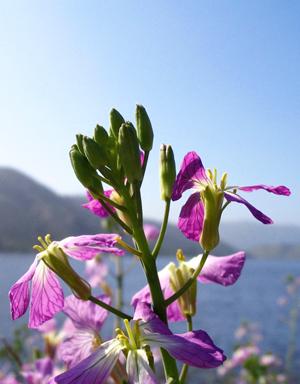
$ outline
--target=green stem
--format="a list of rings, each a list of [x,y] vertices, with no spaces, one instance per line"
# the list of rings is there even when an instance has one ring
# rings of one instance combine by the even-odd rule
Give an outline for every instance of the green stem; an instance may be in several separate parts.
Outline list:
[[[179,379],[180,383],[180,384],[184,384],[188,371],[189,366],[187,364],[183,364]],[[191,315],[186,315],[187,325],[187,331],[191,332],[193,330],[193,326],[192,319]]]
[[[106,203],[106,202],[101,199],[99,199],[104,208],[108,211],[113,218],[127,233],[131,235],[132,234],[132,230],[128,227],[126,223],[124,223],[112,209]]]
[[[163,221],[157,241],[153,250],[152,253],[153,258],[156,259],[162,245],[166,231],[167,227],[170,209],[170,204],[171,200],[169,198],[166,202],[164,216]]]
[[[112,313],[121,318],[131,320],[132,318],[133,317],[109,305],[93,296],[90,296],[89,299],[92,302],[107,310]]]
[[[194,282],[197,278],[201,271],[206,261],[209,254],[209,251],[205,251],[197,268],[193,273],[190,279],[175,293],[165,301],[165,305],[166,307],[172,303],[180,297]]]
[[[116,256],[115,258],[116,268],[116,276],[115,274],[116,280],[116,309],[120,311],[122,311],[123,305],[123,284],[124,278],[123,265],[123,261],[121,257]],[[116,316],[116,328],[120,328],[120,318]]]
[[[98,202],[99,200],[101,204],[103,202],[100,200],[104,200],[107,203],[111,205],[117,209],[121,211],[126,211],[126,207],[123,206],[119,204],[107,197],[105,195],[98,192],[97,191],[98,198]]]

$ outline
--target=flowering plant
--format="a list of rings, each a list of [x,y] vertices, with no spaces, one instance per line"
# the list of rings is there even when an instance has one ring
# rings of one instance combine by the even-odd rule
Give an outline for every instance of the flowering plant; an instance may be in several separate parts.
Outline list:
[[[55,335],[47,338],[51,353],[36,364],[43,366],[46,373],[38,382],[93,384],[110,383],[185,383],[189,366],[205,369],[220,367],[227,358],[224,353],[204,330],[194,328],[193,317],[196,312],[197,283],[214,283],[227,286],[235,283],[240,276],[245,260],[245,254],[241,251],[228,256],[217,257],[210,254],[219,242],[219,226],[223,212],[231,202],[244,204],[257,219],[265,224],[271,224],[272,220],[254,207],[238,194],[238,190],[249,192],[260,189],[279,195],[290,195],[289,189],[283,186],[256,185],[243,187],[227,186],[227,174],[223,174],[218,184],[216,171],[206,170],[196,152],[190,152],[185,156],[177,177],[173,151],[171,145],[162,145],[160,152],[160,184],[161,198],[165,205],[165,211],[160,230],[144,224],[141,190],[153,141],[153,132],[151,123],[145,108],[139,105],[136,109],[136,126],[124,120],[120,113],[114,109],[110,112],[110,125],[109,132],[97,124],[92,138],[79,134],[75,145],[71,147],[70,158],[75,174],[87,191],[88,202],[83,206],[101,218],[108,218],[120,228],[116,233],[74,236],[58,241],[52,241],[49,235],[39,238],[40,245],[34,247],[38,252],[30,268],[12,287],[9,293],[12,318],[16,319],[23,315],[30,305],[29,326],[51,335],[47,326],[55,314],[61,311],[68,317],[61,332],[54,331]],[[121,298],[115,301],[104,281],[107,271],[104,260],[107,253],[115,255],[119,269],[121,259],[126,251],[139,261],[145,276],[145,287],[132,297],[132,309],[129,314],[124,312]],[[176,259],[158,272],[157,262],[167,229],[171,201],[180,199],[184,191],[191,188],[196,189],[181,210],[178,227],[188,239],[199,242],[199,255],[187,260],[182,250],[178,250]],[[109,313],[115,315],[118,320],[112,338],[105,341],[99,333]],[[69,261],[69,257],[86,262],[89,282],[75,271]],[[169,323],[184,320],[187,324],[187,332],[177,334],[170,330]],[[59,279],[63,280],[74,294],[65,298]],[[103,295],[95,296],[92,292],[92,287],[101,285]],[[26,379],[32,370],[32,366],[22,371],[22,377]],[[162,363],[165,379],[161,377],[158,367]],[[54,361],[64,362],[64,366],[54,367]]]

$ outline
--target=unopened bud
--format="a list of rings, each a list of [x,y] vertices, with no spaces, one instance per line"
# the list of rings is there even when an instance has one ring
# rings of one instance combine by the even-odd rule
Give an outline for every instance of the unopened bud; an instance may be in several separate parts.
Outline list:
[[[69,263],[68,258],[59,246],[54,242],[49,245],[47,249],[41,254],[41,258],[45,264],[67,284],[72,290],[77,297],[83,300],[88,300],[91,294],[91,289],[90,285],[75,272]]]
[[[120,163],[124,170],[125,175],[130,183],[137,181],[142,179],[142,171],[140,157],[140,151],[136,131],[131,123],[126,123],[121,126],[119,133],[118,139],[119,149]]]
[[[85,155],[89,162],[91,166],[95,169],[99,169],[107,164],[107,156],[106,156],[104,148],[98,144],[92,139],[86,136],[84,137],[83,138],[83,146]]]
[[[116,139],[118,139],[119,131],[122,124],[126,122],[125,121],[123,117],[116,109],[112,109],[110,113],[110,131],[115,138]]]
[[[173,186],[176,178],[176,168],[173,151],[171,146],[163,144],[160,149],[160,177],[161,195],[161,199],[165,201],[169,200],[172,195]]]
[[[107,144],[108,138],[108,134],[105,129],[104,127],[97,125],[94,130],[94,139],[96,143],[102,146],[104,146]]]
[[[76,142],[79,152],[84,156],[85,156],[84,152],[83,143],[83,137],[85,137],[81,134],[76,134]]]
[[[137,134],[138,138],[141,148],[145,151],[149,151],[152,149],[153,141],[153,132],[151,122],[145,108],[141,105],[137,105],[136,108],[136,120]]]

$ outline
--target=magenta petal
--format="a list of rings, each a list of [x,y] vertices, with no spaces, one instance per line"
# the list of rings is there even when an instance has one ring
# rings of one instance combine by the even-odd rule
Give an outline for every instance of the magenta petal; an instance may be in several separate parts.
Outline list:
[[[172,200],[174,201],[179,199],[184,191],[191,188],[199,181],[206,181],[207,179],[205,169],[200,158],[196,152],[193,151],[186,154],[181,165],[180,170],[177,176],[173,189]]]
[[[106,217],[110,216],[110,214],[103,206],[98,200],[94,199],[92,195],[87,191],[87,193],[88,203],[82,204],[82,208],[83,207],[89,210],[94,214],[102,218],[106,218]],[[110,198],[110,196],[113,191],[113,189],[109,189],[109,190],[104,191],[104,195],[109,198]],[[115,211],[115,208],[108,204],[112,211]]]
[[[199,241],[203,226],[204,216],[204,207],[202,202],[200,198],[200,193],[196,192],[191,195],[181,210],[178,221],[178,226],[182,233],[189,239],[195,241]]]
[[[73,322],[76,328],[81,329],[88,329],[93,330],[96,332],[100,330],[102,326],[108,315],[108,311],[104,309],[93,303],[89,301],[84,301],[79,299],[72,295],[66,297],[64,306],[63,311]],[[105,295],[102,295],[97,298],[109,305],[111,301],[109,297]]]
[[[121,237],[116,234],[98,234],[94,235],[85,235],[69,237],[58,242],[59,246],[61,246],[65,253],[71,257],[80,260],[89,260],[101,253],[111,253],[119,256],[125,254],[125,251],[113,246],[117,243],[117,239]]]
[[[93,353],[87,358],[82,361],[77,365],[71,369],[67,371],[62,374],[55,377],[55,382],[59,384],[102,384],[106,383],[106,381],[118,359],[119,354],[121,350],[120,344],[118,340],[114,339],[104,343]]]
[[[157,239],[159,235],[160,232],[158,227],[156,225],[150,224],[144,224],[144,232],[146,237],[148,241],[153,241]]]
[[[11,315],[13,320],[14,320],[22,316],[26,311],[28,307],[30,299],[30,289],[29,284],[34,275],[38,261],[36,257],[34,261],[29,268],[27,272],[12,286],[9,292],[9,296],[11,309]]]
[[[275,186],[269,186],[261,184],[257,185],[248,186],[238,187],[238,189],[243,191],[250,192],[255,191],[253,190],[258,190],[262,189],[274,194],[278,195],[282,195],[289,196],[291,193],[290,189],[285,186],[279,186],[273,187]]]
[[[227,201],[240,203],[246,206],[255,218],[264,224],[273,224],[273,223],[272,219],[267,216],[263,213],[257,209],[243,198],[240,196],[236,194],[225,192],[224,195],[227,200]]]
[[[58,280],[54,272],[52,272],[41,260],[36,269],[36,271],[32,280],[32,292],[30,313],[29,320],[29,328],[36,328],[46,321],[50,319],[63,308],[64,302],[64,297],[62,289]]]
[[[245,259],[245,252],[238,252],[232,255],[224,256],[214,256],[210,255],[207,259],[203,268],[199,276],[198,275],[198,280],[203,283],[216,283],[225,286],[231,285],[235,283],[238,279],[240,275],[244,265]],[[186,263],[195,270],[201,261],[202,255],[200,255],[193,258]]]

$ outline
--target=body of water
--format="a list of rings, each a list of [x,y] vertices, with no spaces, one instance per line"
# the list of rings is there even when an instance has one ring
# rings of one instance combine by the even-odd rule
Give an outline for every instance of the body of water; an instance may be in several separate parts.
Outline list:
[[[278,297],[282,296],[285,292],[285,280],[288,275],[300,276],[300,263],[296,261],[274,260],[269,261],[248,259],[246,263],[242,275],[235,285],[228,287],[224,287],[213,284],[198,284],[198,313],[194,320],[194,329],[203,329],[207,331],[217,345],[223,349],[229,357],[235,343],[234,336],[235,329],[244,321],[248,321],[258,323],[263,337],[261,346],[264,351],[274,351],[284,359],[286,352],[289,334],[285,320],[288,315],[287,310],[277,304]],[[14,322],[10,318],[7,294],[10,287],[25,271],[33,259],[33,255],[11,254],[1,254],[0,285],[0,333],[8,337],[12,334],[13,328],[25,323],[26,319],[22,318]],[[137,264],[132,268],[132,258],[124,257],[124,268],[127,269],[124,291],[126,304],[126,311],[130,311],[129,302],[134,293],[145,285],[145,279],[141,267]],[[178,323],[171,327],[177,331],[185,331],[185,324]],[[160,267],[170,261],[171,257],[161,257],[159,261]],[[300,347],[298,342],[297,350],[299,359]],[[83,271],[83,264],[78,267]],[[300,333],[298,332],[298,341],[300,341]]]

